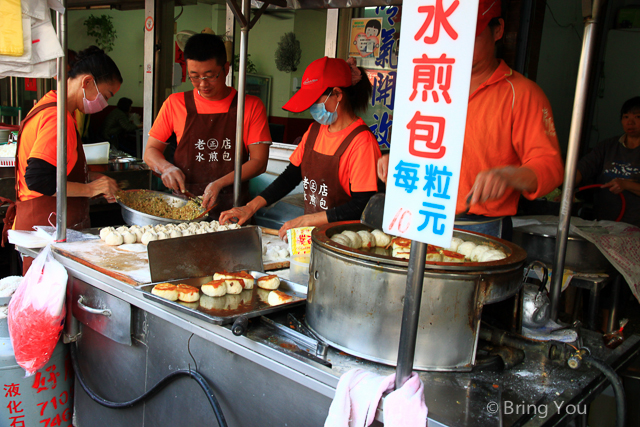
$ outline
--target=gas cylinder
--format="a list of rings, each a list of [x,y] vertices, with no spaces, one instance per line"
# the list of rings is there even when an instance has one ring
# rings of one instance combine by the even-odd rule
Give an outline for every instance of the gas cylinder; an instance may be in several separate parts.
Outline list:
[[[25,427],[35,426],[52,427],[60,426],[65,427],[72,427],[73,403],[73,395],[72,388],[74,377],[68,346],[59,341],[48,363],[32,376],[25,377],[25,371],[17,364],[9,335],[6,314],[0,320],[0,383],[3,398],[0,407],[0,426]],[[1,312],[6,313],[6,306],[0,306]]]

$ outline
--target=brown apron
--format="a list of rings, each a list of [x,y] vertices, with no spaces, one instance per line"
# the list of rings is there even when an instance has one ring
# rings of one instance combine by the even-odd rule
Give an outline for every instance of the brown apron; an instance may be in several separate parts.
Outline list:
[[[346,192],[340,182],[339,173],[340,159],[355,137],[362,132],[370,130],[365,124],[357,127],[346,137],[333,155],[322,154],[314,150],[315,144],[321,128],[320,124],[314,123],[311,127],[304,149],[303,157],[300,165],[303,179],[305,214],[310,214],[327,210],[347,203],[351,198]]]
[[[187,114],[184,132],[175,152],[174,157],[175,165],[185,173],[186,189],[196,195],[202,195],[208,184],[234,171],[234,161],[236,142],[237,95],[235,95],[227,113],[209,114],[198,114],[195,103],[193,90],[184,93],[185,103]],[[233,186],[228,186],[221,190],[217,200],[218,206],[210,212],[210,216],[217,218],[221,212],[233,208]],[[248,202],[249,196],[249,182],[244,181],[241,188],[241,206]],[[243,165],[248,159],[248,153],[243,143]]]
[[[16,202],[15,229],[20,230],[32,231],[35,225],[49,225],[50,214],[56,212],[56,197],[43,195],[29,200]],[[82,230],[90,227],[89,208],[89,197],[67,197],[67,227],[71,229]],[[77,161],[66,179],[70,182],[88,183],[88,170],[83,148],[79,136],[77,142]],[[56,103],[52,102],[38,106],[32,109],[22,122],[19,130],[17,146],[17,153],[19,152],[22,132],[25,125],[30,119],[46,108],[56,107]],[[33,261],[31,257],[23,257],[23,273],[24,275]],[[19,160],[16,154],[16,181],[15,188],[17,198],[19,182],[18,178],[19,168]],[[56,221],[52,218],[52,223]]]

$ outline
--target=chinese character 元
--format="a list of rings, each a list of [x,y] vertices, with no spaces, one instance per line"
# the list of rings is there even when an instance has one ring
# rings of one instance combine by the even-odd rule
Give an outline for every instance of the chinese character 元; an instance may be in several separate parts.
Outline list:
[[[195,144],[196,149],[201,150],[203,150],[205,146],[205,142],[201,139],[199,139]]]
[[[447,58],[445,53],[439,58],[430,58],[424,53],[421,58],[414,59],[412,63],[417,64],[414,68],[413,85],[413,91],[409,99],[410,101],[414,100],[418,92],[418,85],[422,84],[422,102],[427,101],[429,92],[431,90],[434,102],[439,102],[439,96],[435,86],[438,84],[437,89],[441,91],[444,99],[447,103],[451,103],[451,98],[448,91],[451,85],[452,66],[455,62],[455,58]]]
[[[427,196],[431,198],[431,190],[435,190],[433,196],[444,199],[450,199],[450,195],[448,193],[448,189],[452,173],[448,171],[445,165],[441,171],[437,166],[431,165],[426,165],[426,175],[425,177],[426,183],[423,190],[427,192]],[[444,178],[444,184],[443,181],[443,176]]]
[[[420,210],[419,213],[426,216],[425,217],[423,224],[417,227],[418,232],[424,230],[427,226],[429,222],[430,218],[434,218],[432,230],[434,234],[442,235],[444,233],[445,225],[443,224],[439,224],[437,221],[446,219],[446,215],[442,213],[436,212],[429,210]],[[444,210],[445,206],[423,202],[423,207],[431,209]]]
[[[418,172],[419,164],[408,163],[401,160],[395,168],[397,172],[392,176],[396,179],[395,182],[395,186],[400,188],[404,188],[407,193],[410,193],[417,188],[416,182],[419,180],[418,176]]]
[[[438,41],[441,27],[442,27],[452,40],[456,40],[458,36],[457,32],[453,28],[448,21],[448,17],[455,11],[459,4],[459,0],[454,0],[445,12],[444,8],[442,4],[443,0],[436,0],[436,5],[422,6],[418,7],[418,13],[426,13],[426,17],[424,23],[415,35],[415,40],[419,40],[425,33],[433,22],[433,31],[431,36],[424,36],[424,42],[428,44],[433,44]]]
[[[409,151],[411,155],[426,158],[439,159],[443,157],[447,148],[442,146],[445,124],[445,118],[441,117],[427,116],[422,115],[417,111],[414,116],[407,126],[410,131]]]

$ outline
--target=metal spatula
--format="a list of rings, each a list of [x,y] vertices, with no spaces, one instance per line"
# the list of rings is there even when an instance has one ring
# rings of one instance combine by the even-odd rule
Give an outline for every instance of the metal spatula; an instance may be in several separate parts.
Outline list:
[[[378,229],[382,229],[384,209],[385,197],[385,193],[377,193],[371,197],[364,210],[361,216],[361,222],[371,227]]]

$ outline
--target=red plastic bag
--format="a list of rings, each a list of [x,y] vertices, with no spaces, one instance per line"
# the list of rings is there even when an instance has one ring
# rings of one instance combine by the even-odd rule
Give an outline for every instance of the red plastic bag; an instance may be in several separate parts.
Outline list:
[[[27,376],[32,375],[49,361],[60,336],[64,323],[65,313],[64,306],[67,282],[67,273],[65,267],[52,257],[50,246],[46,246],[33,262],[22,282],[11,299],[8,310],[8,325],[15,356],[17,362],[26,372]]]

